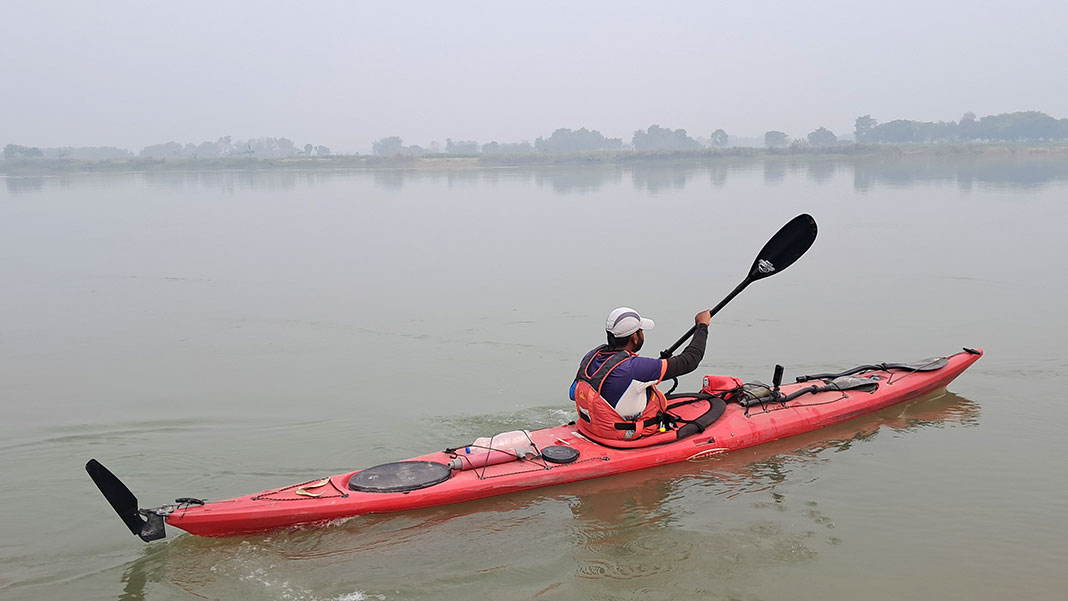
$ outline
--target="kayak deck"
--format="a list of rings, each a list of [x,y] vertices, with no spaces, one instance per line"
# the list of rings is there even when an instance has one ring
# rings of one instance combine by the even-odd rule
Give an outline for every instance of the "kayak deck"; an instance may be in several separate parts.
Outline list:
[[[892,369],[867,371],[862,375],[880,382],[876,391],[838,390],[805,394],[784,404],[774,400],[746,408],[730,402],[722,416],[701,433],[680,440],[643,448],[614,449],[592,441],[580,434],[572,423],[531,432],[531,438],[538,449],[561,444],[579,452],[573,463],[557,464],[538,458],[452,472],[447,480],[424,488],[403,492],[361,492],[349,489],[349,481],[359,470],[240,497],[177,509],[166,518],[167,523],[201,536],[226,536],[366,514],[396,512],[462,502],[519,491],[577,481],[720,454],[818,429],[926,395],[943,388],[982,356],[981,349],[949,356],[945,366],[934,371],[915,372]],[[448,464],[457,454],[440,451],[407,460]],[[787,395],[811,384],[801,383],[781,386],[781,394]],[[682,407],[680,417],[688,419],[701,409]]]

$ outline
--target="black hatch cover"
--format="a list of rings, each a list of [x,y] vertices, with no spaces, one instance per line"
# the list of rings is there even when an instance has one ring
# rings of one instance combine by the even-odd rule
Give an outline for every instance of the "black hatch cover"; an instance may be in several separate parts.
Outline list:
[[[349,489],[361,492],[384,493],[412,491],[432,486],[448,480],[451,474],[451,470],[448,465],[429,461],[404,461],[379,465],[365,469],[353,475],[348,484]]]

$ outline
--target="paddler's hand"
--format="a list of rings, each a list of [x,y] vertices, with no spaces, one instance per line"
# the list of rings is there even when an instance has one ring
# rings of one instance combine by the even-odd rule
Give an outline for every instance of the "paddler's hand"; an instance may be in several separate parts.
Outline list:
[[[699,313],[695,316],[695,325],[699,325],[703,324],[707,326],[710,324],[711,314],[709,310],[706,310]]]

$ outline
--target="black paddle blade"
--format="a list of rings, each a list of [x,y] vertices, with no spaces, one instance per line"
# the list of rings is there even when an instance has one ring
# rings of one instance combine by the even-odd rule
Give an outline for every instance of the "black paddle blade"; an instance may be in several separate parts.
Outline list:
[[[133,534],[141,536],[142,530],[147,521],[139,514],[136,497],[124,484],[105,467],[93,458],[86,465],[86,470],[98,488]]]
[[[807,214],[801,214],[786,224],[764,245],[753,264],[749,273],[741,283],[717,305],[708,311],[714,316],[718,312],[753,282],[781,272],[791,265],[810,248],[816,238],[817,228],[814,218]],[[670,347],[659,354],[662,359],[670,358],[676,349],[694,334],[696,325]]]
[[[791,265],[809,249],[815,240],[817,233],[817,226],[815,221],[809,214],[801,214],[794,218],[780,229],[765,245],[761,250],[753,264],[748,277],[749,281],[754,281],[765,278],[782,271]]]

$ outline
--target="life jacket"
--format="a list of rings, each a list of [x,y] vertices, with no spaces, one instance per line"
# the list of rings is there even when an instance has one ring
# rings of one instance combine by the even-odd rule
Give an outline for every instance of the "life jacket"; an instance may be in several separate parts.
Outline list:
[[[580,367],[577,375],[574,398],[578,413],[576,424],[579,432],[597,441],[615,442],[634,441],[660,433],[661,427],[667,427],[665,416],[667,405],[666,396],[654,386],[648,387],[646,408],[634,419],[624,419],[612,405],[601,396],[601,390],[609,374],[623,363],[635,357],[633,353],[620,351],[612,355],[593,373],[588,372],[592,362],[599,352],[606,349],[608,345],[603,345],[590,354]]]

